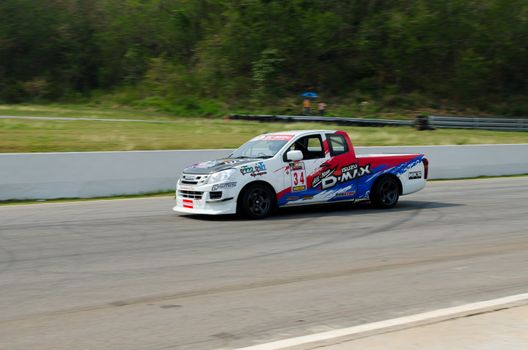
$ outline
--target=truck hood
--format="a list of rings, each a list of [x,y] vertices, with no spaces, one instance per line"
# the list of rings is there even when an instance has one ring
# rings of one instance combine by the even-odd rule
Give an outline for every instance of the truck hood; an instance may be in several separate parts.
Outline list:
[[[223,159],[208,161],[196,164],[193,165],[184,169],[183,173],[196,174],[209,174],[237,167],[238,166],[253,162],[262,161],[262,159],[254,158],[256,159],[244,158],[227,158]]]

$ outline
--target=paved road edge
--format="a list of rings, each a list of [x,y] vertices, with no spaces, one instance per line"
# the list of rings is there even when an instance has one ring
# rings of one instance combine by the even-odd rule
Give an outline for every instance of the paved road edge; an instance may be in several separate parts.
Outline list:
[[[404,329],[415,327],[478,314],[490,312],[513,307],[523,305],[528,303],[528,293],[525,293],[516,295],[440,309],[412,315],[355,326],[314,334],[281,340],[263,344],[254,345],[236,349],[237,350],[254,350],[303,349],[311,349],[318,347],[326,346],[354,339]]]

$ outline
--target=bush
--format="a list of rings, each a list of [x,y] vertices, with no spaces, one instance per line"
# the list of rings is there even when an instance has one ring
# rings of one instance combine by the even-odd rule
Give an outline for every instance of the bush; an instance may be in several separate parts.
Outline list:
[[[22,84],[18,82],[14,81],[7,81],[0,86],[0,100],[7,103],[19,103],[25,101],[28,97],[26,92]]]
[[[216,116],[216,117],[225,115],[226,113],[225,109],[221,107],[221,105],[215,101],[200,98],[192,96],[188,96],[172,99],[156,96],[149,96],[132,104],[137,107],[150,108],[154,108],[158,111],[167,112],[176,116],[183,117],[192,117],[197,116],[201,117]]]

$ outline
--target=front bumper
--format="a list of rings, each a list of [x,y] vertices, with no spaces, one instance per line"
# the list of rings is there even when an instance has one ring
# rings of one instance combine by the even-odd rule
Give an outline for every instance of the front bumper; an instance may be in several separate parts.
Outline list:
[[[194,214],[205,214],[209,215],[232,214],[236,214],[236,207],[237,197],[235,188],[224,188],[226,189],[212,191],[213,184],[196,186],[182,185],[178,183],[176,191],[176,205],[172,208],[176,212]],[[218,192],[221,192],[221,196],[218,198]]]

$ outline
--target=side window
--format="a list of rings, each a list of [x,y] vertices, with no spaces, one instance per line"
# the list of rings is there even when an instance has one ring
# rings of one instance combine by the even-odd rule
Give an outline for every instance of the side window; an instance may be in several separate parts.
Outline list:
[[[303,137],[294,142],[290,147],[285,153],[282,160],[286,161],[286,153],[291,150],[300,150],[303,154],[303,160],[317,159],[325,157],[324,152],[321,136],[317,134],[318,135],[311,135]]]
[[[348,146],[345,138],[343,135],[333,134],[327,134],[328,143],[330,150],[330,152],[331,156],[335,156],[343,154],[348,152]]]

